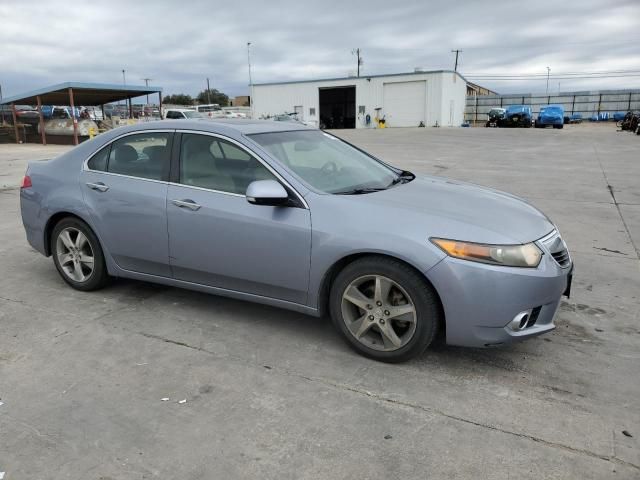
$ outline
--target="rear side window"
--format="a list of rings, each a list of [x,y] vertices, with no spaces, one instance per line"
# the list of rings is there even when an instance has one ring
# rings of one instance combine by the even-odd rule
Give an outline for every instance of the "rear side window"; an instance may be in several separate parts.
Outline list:
[[[126,136],[112,143],[107,165],[107,171],[111,173],[156,180],[162,180],[168,177],[170,157],[170,141],[172,134],[163,132],[150,132]]]
[[[94,155],[89,161],[87,165],[89,169],[99,171],[106,171],[108,158],[111,145],[107,145],[107,146],[103,148]]]

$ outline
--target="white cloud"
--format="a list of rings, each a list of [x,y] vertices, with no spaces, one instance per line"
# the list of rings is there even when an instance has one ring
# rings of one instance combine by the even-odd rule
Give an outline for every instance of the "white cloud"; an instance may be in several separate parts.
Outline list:
[[[437,69],[453,67],[452,48],[461,48],[460,72],[501,73],[545,73],[547,64],[556,72],[605,70],[612,69],[640,69],[638,24],[640,19],[640,4],[635,1],[578,0],[559,2],[552,0],[525,2],[506,0],[487,2],[472,0],[419,2],[415,0],[299,1],[266,2],[257,0],[230,2],[155,0],[91,2],[72,0],[52,0],[37,2],[0,0],[0,81],[5,96],[64,81],[122,82],[121,69],[126,69],[128,83],[142,83],[142,77],[150,77],[168,93],[196,93],[204,88],[208,76],[213,86],[233,95],[246,93],[248,80],[246,42],[252,41],[253,79],[257,82],[342,76],[355,69],[354,47],[361,47],[365,61],[363,71],[370,74],[409,71],[418,66]],[[479,81],[500,91],[528,91],[540,88],[539,82],[501,82]],[[640,76],[593,81],[593,87],[640,88]],[[576,88],[591,88],[588,81],[574,81]],[[564,89],[572,88],[570,81],[561,80]]]

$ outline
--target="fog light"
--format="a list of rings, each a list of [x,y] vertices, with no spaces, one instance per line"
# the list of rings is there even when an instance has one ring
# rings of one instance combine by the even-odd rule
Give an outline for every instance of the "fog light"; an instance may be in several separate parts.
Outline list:
[[[526,326],[532,312],[532,309],[530,309],[519,313],[511,320],[507,326],[514,331],[520,331],[527,327]]]

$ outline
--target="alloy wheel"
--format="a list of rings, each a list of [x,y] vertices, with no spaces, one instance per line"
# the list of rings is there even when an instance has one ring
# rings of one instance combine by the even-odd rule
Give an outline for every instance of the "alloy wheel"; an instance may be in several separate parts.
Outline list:
[[[341,307],[342,315],[345,325],[352,336],[361,343],[375,350],[388,352],[397,350],[405,346],[414,336],[416,329],[417,319],[415,306],[411,298],[401,285],[387,277],[380,275],[366,275],[353,280],[346,288],[343,293]]]
[[[92,275],[94,271],[94,255],[93,250],[87,236],[78,229],[73,227],[66,227],[59,234],[56,241],[56,251],[57,259],[62,271],[67,277],[75,282],[86,282]]]

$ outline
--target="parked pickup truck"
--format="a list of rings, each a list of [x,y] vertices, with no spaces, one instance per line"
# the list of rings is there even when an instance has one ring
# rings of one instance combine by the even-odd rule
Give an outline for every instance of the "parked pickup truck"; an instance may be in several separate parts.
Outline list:
[[[530,128],[532,123],[532,116],[531,107],[526,105],[511,105],[506,108],[505,117],[500,121],[498,126],[503,127],[517,127]]]

